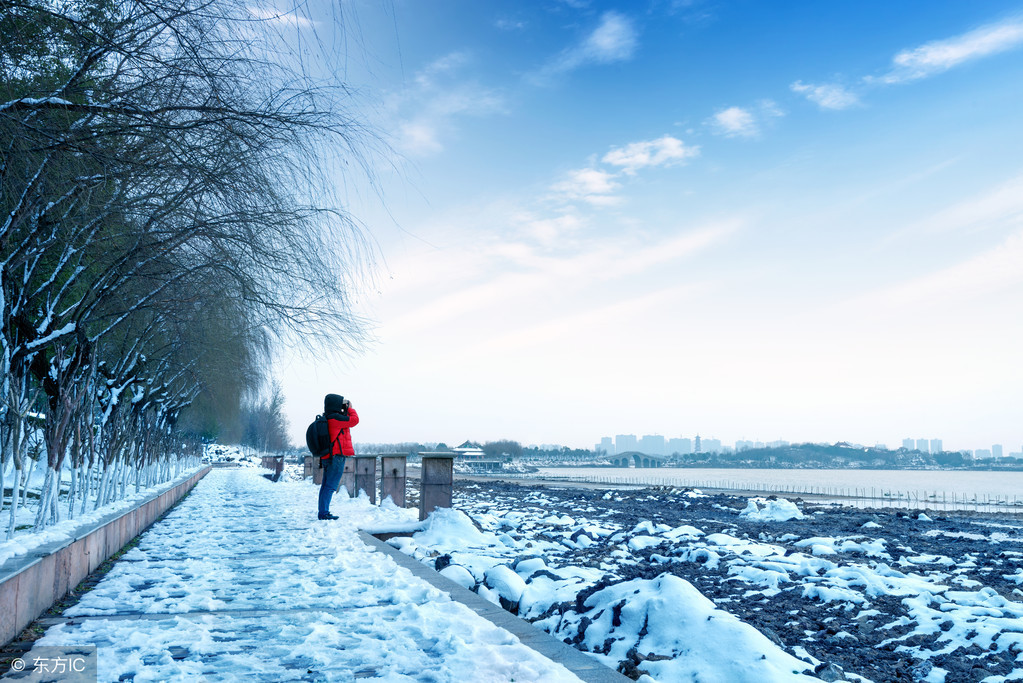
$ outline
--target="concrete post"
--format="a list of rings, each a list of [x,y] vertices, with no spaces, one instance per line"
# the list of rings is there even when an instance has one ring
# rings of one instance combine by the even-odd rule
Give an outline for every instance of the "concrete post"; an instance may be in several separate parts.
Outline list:
[[[366,492],[369,497],[372,504],[376,504],[376,456],[355,456],[355,489],[357,494],[360,490]]]
[[[354,457],[346,457],[340,487],[344,488],[350,497],[354,498],[357,494],[356,481],[356,475]]]
[[[380,497],[382,501],[389,497],[396,506],[403,509],[406,505],[406,462],[407,456],[403,455],[381,455],[381,472]]]
[[[311,465],[312,469],[313,482],[315,486],[319,486],[323,483],[324,469],[321,465],[321,460],[318,458],[313,458],[313,461]]]
[[[453,476],[453,455],[445,454],[436,455],[431,454],[422,456],[422,464],[419,519],[424,521],[435,508],[450,508],[452,504]]]
[[[309,455],[310,456],[305,456],[304,460],[303,479],[308,478],[313,476],[313,469],[315,464],[313,456]]]

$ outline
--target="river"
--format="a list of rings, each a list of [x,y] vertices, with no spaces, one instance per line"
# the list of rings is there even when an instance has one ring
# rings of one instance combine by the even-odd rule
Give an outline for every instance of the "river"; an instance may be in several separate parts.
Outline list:
[[[862,506],[883,504],[941,509],[974,509],[984,511],[1023,511],[1023,472],[990,471],[825,469],[610,468],[547,467],[532,476],[537,479],[616,484],[671,486],[812,496]]]

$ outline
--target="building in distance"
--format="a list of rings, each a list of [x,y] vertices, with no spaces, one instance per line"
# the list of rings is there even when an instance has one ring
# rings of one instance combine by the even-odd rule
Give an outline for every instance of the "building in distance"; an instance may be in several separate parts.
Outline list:
[[[638,451],[638,441],[636,435],[615,435],[615,444],[616,454]]]
[[[665,440],[663,436],[659,435],[644,435],[640,441],[638,450],[643,453],[649,455],[665,455]]]

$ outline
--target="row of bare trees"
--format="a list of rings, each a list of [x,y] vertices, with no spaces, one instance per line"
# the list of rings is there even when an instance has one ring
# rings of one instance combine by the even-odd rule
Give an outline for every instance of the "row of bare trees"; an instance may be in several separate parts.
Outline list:
[[[199,453],[198,435],[236,418],[242,398],[262,384],[268,356],[275,342],[329,338],[334,346],[358,347],[363,327],[349,307],[353,274],[366,260],[365,240],[331,194],[342,168],[360,161],[367,134],[347,110],[344,86],[312,77],[287,48],[288,39],[235,0],[0,0],[0,366],[1,490],[10,506],[9,536],[27,485],[25,467],[35,445],[45,457],[46,477],[34,526],[41,527],[170,477]],[[60,505],[61,473],[70,471],[69,494]],[[4,489],[3,470],[14,471],[13,486]]]

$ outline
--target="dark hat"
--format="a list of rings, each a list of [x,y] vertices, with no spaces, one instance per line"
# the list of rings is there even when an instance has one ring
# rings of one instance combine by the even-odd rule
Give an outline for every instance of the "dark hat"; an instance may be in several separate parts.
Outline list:
[[[324,413],[339,413],[344,411],[344,400],[343,396],[335,394],[326,394],[324,401]]]

